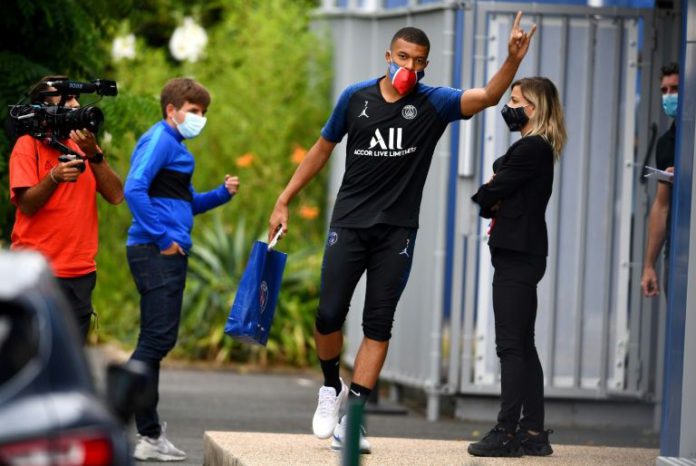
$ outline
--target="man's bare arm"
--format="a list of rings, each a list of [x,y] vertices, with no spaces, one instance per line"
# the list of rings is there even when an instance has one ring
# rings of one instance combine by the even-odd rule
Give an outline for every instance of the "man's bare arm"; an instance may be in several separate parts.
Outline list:
[[[659,292],[659,283],[655,269],[655,263],[666,238],[668,212],[670,208],[670,186],[665,183],[657,183],[657,190],[656,197],[651,208],[648,221],[648,233],[647,244],[644,259],[641,286],[643,293],[646,297],[656,296]]]
[[[332,142],[320,137],[308,152],[298,167],[285,188],[279,196],[274,209],[269,220],[268,241],[270,242],[280,226],[283,230],[283,235],[287,232],[289,216],[288,205],[298,192],[324,167],[334,148],[337,143]]]
[[[114,205],[121,203],[124,198],[124,189],[123,182],[119,175],[112,169],[106,160],[104,160],[98,164],[91,164],[90,166],[94,175],[97,185],[97,190],[105,200]]]
[[[32,216],[37,213],[48,201],[60,184],[64,182],[75,182],[82,172],[77,167],[84,163],[82,160],[69,161],[71,162],[60,163],[56,166],[40,181],[36,185],[25,188],[15,188],[15,194],[17,201],[17,206],[24,215]]]
[[[508,56],[500,68],[489,81],[484,88],[476,88],[467,90],[462,94],[460,105],[462,115],[471,116],[490,106],[496,105],[512,82],[521,62],[528,50],[531,39],[536,30],[536,25],[533,25],[529,33],[525,33],[520,27],[522,14],[520,10],[515,18],[508,42]]]

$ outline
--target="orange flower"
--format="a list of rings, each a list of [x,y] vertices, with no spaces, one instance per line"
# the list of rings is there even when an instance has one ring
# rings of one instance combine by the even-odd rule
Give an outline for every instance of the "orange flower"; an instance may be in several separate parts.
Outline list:
[[[319,208],[306,205],[302,205],[300,208],[299,213],[300,217],[310,220],[317,218],[319,214]]]
[[[299,165],[302,161],[306,155],[307,151],[307,150],[302,147],[298,145],[296,145],[291,157],[291,160],[294,164]]]
[[[255,155],[251,153],[247,153],[237,158],[236,163],[237,166],[241,168],[246,168],[251,166],[255,159]]]

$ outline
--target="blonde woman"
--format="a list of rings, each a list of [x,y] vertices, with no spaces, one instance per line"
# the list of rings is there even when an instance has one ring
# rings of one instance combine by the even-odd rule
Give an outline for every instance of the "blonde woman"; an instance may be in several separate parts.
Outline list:
[[[554,162],[559,158],[566,139],[562,107],[556,87],[548,78],[532,77],[518,80],[512,84],[510,101],[502,108],[502,115],[511,131],[520,131],[522,137],[509,148],[506,154],[496,160],[493,165],[494,174],[490,181],[481,186],[472,198],[481,208],[480,216],[492,219],[489,240],[494,275],[493,280],[493,301],[496,335],[496,350],[501,363],[501,406],[496,426],[481,440],[468,446],[469,453],[478,456],[520,456],[524,455],[547,456],[553,452],[548,439],[549,432],[544,429],[543,372],[534,343],[534,332],[537,309],[537,285],[545,273],[548,245],[545,211],[552,192],[554,173]]]

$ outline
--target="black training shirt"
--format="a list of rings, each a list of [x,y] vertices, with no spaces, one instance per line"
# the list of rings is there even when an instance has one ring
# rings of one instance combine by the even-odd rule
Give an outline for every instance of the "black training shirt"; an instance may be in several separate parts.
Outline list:
[[[345,173],[337,197],[330,226],[362,228],[380,224],[417,228],[423,189],[436,144],[450,122],[463,118],[460,111],[461,90],[444,87],[431,87],[419,83],[414,91],[393,103],[386,102],[381,95],[378,78],[351,85],[343,91],[331,116],[322,130],[322,135],[327,141],[340,142],[344,135],[348,133]]]

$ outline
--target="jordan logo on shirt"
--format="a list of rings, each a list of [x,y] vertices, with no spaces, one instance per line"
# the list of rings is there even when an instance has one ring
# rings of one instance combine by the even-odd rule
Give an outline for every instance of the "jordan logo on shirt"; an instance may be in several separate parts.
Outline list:
[[[368,105],[368,101],[366,99],[364,108],[362,111],[358,116],[358,118],[362,117],[369,118],[369,115],[366,113]]]
[[[410,258],[410,256],[408,252],[409,242],[410,244],[410,240],[408,237],[406,240],[406,245],[404,249],[398,254],[400,255],[404,255],[408,258]]]

